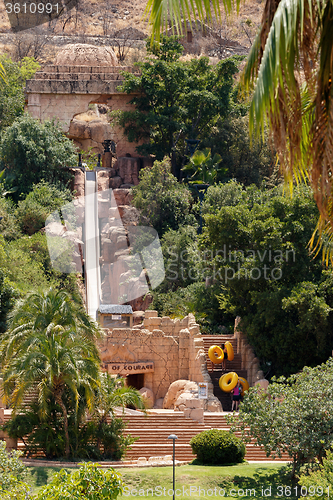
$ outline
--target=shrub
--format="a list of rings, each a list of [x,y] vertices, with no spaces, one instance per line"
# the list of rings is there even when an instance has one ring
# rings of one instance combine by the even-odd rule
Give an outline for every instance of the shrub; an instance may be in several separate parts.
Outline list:
[[[325,496],[329,497],[333,487],[333,453],[328,450],[326,458],[323,459],[323,463],[319,465],[318,470],[311,471],[310,474],[302,474],[299,479],[299,483],[301,490],[301,496],[307,500],[311,498],[315,500],[319,500]]]
[[[238,463],[243,461],[246,451],[245,446],[243,442],[231,432],[217,429],[211,429],[202,432],[193,437],[190,442],[193,451],[197,456],[198,461],[204,464],[219,464]]]
[[[72,200],[71,195],[69,190],[64,188],[60,189],[56,186],[41,180],[39,184],[34,185],[33,190],[28,194],[24,200],[19,201],[16,213],[18,218],[19,223],[23,232],[32,235],[43,227],[44,227],[46,219],[53,211]]]
[[[27,498],[27,490],[29,489],[28,485],[24,482],[27,476],[27,469],[20,460],[21,452],[15,451],[8,453],[6,450],[6,445],[5,441],[0,441],[0,496],[1,500],[22,500]]]
[[[56,474],[50,484],[40,490],[36,500],[64,500],[70,498],[74,500],[78,499],[93,500],[115,500],[119,494],[123,491],[124,484],[119,474],[113,469],[100,470],[97,466],[97,464],[87,463],[81,466],[79,470],[69,473],[63,470]]]

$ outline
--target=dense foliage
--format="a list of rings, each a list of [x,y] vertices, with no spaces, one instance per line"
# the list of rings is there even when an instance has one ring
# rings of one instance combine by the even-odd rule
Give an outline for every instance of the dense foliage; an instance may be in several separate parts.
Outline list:
[[[177,229],[188,222],[194,220],[189,215],[191,199],[191,195],[187,188],[183,185],[179,184],[174,176],[170,171],[170,162],[166,159],[161,162],[155,161],[153,167],[144,169],[140,173],[140,181],[139,185],[133,188],[133,205],[140,210],[142,222],[151,225],[156,229],[160,236],[168,229]]]
[[[330,497],[333,487],[333,454],[331,450],[328,450],[325,458],[323,458],[322,464],[319,464],[319,467],[309,473],[301,475],[299,479],[300,490],[304,499],[307,500],[311,499],[318,500],[325,496]]]
[[[76,158],[74,145],[63,133],[59,125],[52,121],[46,120],[43,122],[33,118],[30,115],[26,114],[16,119],[11,126],[7,127],[2,136],[0,147],[0,161],[9,173],[15,176],[15,182],[19,189],[13,198],[17,199],[20,194],[30,192],[33,186],[42,180],[52,183],[60,182],[67,183],[69,179],[68,171],[62,168],[66,166],[74,166],[76,163]]]
[[[333,361],[331,357],[326,363],[313,368],[306,367],[299,373],[287,379],[282,377],[269,385],[267,391],[263,391],[260,386],[253,387],[245,394],[239,409],[239,415],[232,418],[234,422],[232,430],[240,430],[244,439],[254,437],[259,445],[263,446],[268,457],[280,456],[285,451],[293,462],[293,473],[297,472],[302,464],[313,462],[317,460],[322,461],[326,451],[330,449],[333,437],[333,388],[332,384],[333,370]]]
[[[244,458],[246,450],[244,443],[231,432],[218,429],[212,429],[202,432],[193,437],[190,442],[193,453],[197,455],[197,460],[203,464],[223,464],[240,463]]]

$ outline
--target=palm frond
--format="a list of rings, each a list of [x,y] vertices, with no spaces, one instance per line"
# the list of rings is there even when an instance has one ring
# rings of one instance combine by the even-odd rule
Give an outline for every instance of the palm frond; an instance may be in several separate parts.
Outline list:
[[[219,0],[148,0],[144,15],[152,26],[152,43],[154,39],[159,40],[160,32],[164,29],[168,29],[169,20],[178,35],[183,34],[183,20],[187,19],[191,22],[191,15],[202,22],[206,21],[211,24],[213,17],[220,18],[220,7]],[[229,13],[233,4],[233,0],[223,0],[224,8]],[[237,8],[239,4],[239,0],[237,0]]]

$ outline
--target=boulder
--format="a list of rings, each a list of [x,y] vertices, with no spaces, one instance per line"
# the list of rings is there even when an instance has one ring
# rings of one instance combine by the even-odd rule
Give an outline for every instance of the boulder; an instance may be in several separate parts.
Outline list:
[[[174,409],[175,403],[181,394],[185,392],[190,392],[192,391],[198,393],[198,386],[196,382],[192,382],[188,380],[181,379],[174,382],[170,385],[166,395],[165,395],[163,404],[163,408],[168,409]]]

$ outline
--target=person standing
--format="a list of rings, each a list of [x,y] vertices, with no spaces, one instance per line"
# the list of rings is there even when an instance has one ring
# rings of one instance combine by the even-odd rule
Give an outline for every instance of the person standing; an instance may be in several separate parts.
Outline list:
[[[241,398],[241,386],[239,380],[238,381],[236,387],[231,392],[233,393],[232,410],[230,411],[234,411],[234,407],[235,407],[235,411],[238,411],[238,408],[239,402]]]

